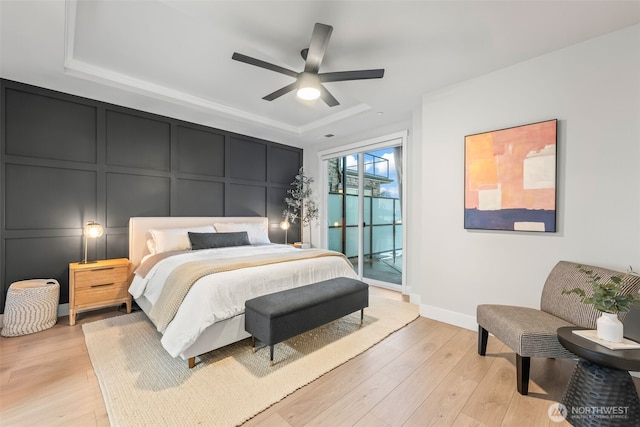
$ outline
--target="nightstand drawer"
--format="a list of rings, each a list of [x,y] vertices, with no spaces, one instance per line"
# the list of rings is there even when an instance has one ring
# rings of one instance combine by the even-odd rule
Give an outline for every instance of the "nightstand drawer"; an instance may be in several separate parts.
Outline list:
[[[111,301],[120,300],[128,297],[128,288],[126,283],[122,282],[121,283],[99,284],[94,284],[88,287],[84,287],[76,290],[75,295],[75,305],[80,306],[101,303],[105,304]]]
[[[92,270],[78,271],[75,272],[75,287],[79,289],[100,285],[104,285],[118,283],[127,281],[128,275],[128,266],[119,266],[115,267],[107,267],[97,268]]]

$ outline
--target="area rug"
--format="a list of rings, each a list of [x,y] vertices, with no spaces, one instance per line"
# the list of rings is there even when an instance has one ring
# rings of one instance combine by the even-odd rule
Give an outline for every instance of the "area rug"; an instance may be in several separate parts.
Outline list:
[[[142,311],[82,325],[90,358],[100,385],[109,417],[112,426],[230,426],[239,425],[298,389],[371,347],[418,317],[418,307],[412,304],[371,296],[370,305],[365,311],[364,322],[360,326],[360,311],[276,345],[273,366],[269,364],[269,348],[264,348],[253,353],[250,338],[201,356],[195,368],[189,370],[185,361],[171,358],[160,345],[160,336]]]

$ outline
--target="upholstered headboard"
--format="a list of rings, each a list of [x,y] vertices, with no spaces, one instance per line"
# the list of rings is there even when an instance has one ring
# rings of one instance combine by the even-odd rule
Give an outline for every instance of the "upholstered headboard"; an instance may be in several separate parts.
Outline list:
[[[268,225],[268,218],[264,217],[131,217],[129,221],[129,259],[134,269],[139,265],[142,258],[149,253],[146,242],[150,238],[149,229],[181,228],[193,226],[213,225],[215,223],[263,223],[267,231],[269,230]]]

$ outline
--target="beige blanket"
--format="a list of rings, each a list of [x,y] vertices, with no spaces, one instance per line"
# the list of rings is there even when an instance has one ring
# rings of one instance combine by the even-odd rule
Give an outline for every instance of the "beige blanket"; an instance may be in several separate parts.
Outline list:
[[[273,254],[264,254],[248,257],[227,258],[188,262],[177,267],[171,272],[161,293],[156,303],[149,312],[149,317],[155,325],[158,331],[163,332],[174,317],[186,295],[194,283],[202,277],[210,274],[238,269],[305,259],[332,256],[339,256],[349,262],[343,254],[333,251],[318,249],[309,249],[292,252]]]
[[[144,278],[151,270],[157,263],[164,259],[172,256],[191,252],[191,250],[182,250],[180,251],[170,251],[152,255],[141,264],[134,272],[137,275]]]

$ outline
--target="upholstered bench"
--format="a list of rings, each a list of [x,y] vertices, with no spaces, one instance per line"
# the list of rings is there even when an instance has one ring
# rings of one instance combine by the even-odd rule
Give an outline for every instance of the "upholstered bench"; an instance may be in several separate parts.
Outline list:
[[[323,325],[360,309],[362,323],[364,308],[368,306],[368,285],[358,280],[344,277],[336,278],[262,296],[248,300],[245,304],[245,330],[252,335],[255,349],[255,339],[270,347],[270,360],[273,365],[274,345],[285,340]]]

